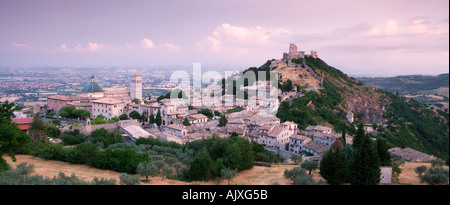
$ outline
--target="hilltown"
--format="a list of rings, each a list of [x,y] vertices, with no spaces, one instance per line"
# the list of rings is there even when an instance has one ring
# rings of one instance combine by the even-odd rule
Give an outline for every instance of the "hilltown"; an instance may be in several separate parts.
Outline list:
[[[283,156],[289,157],[293,154],[301,154],[305,156],[320,157],[342,134],[334,132],[332,127],[320,125],[315,126],[311,125],[302,130],[296,123],[288,121],[281,123],[280,119],[275,116],[280,102],[299,96],[292,92],[283,92],[268,81],[256,81],[252,84],[247,86],[241,86],[241,90],[256,94],[247,99],[237,98],[236,95],[227,94],[216,98],[204,95],[196,102],[194,91],[191,86],[187,98],[168,98],[162,99],[152,96],[147,100],[142,98],[142,75],[135,74],[130,76],[130,84],[129,88],[102,89],[93,75],[80,94],[71,96],[61,95],[55,95],[47,97],[46,112],[55,112],[58,117],[60,109],[66,106],[72,106],[78,109],[86,109],[91,115],[77,125],[64,127],[62,131],[79,129],[83,134],[88,134],[97,129],[104,128],[109,131],[120,129],[124,138],[130,141],[151,137],[156,139],[184,144],[190,141],[209,138],[214,135],[221,137],[227,137],[234,133],[245,137],[249,140],[261,144],[270,150],[274,151]],[[392,148],[390,152],[409,161],[428,161],[433,157],[411,149]],[[135,119],[127,120],[122,120],[112,123],[91,125],[90,120],[102,115],[106,119],[112,119],[124,114],[128,116],[134,111],[144,117],[139,121]],[[277,61],[289,61],[294,58],[301,58],[307,56],[317,58],[317,52],[312,50],[311,55],[305,55],[303,51],[297,51],[295,44],[290,44],[289,53],[284,53],[282,59]],[[30,126],[33,118],[19,115],[12,120],[17,123],[22,130],[26,131]],[[215,92],[222,91],[222,87],[214,84],[201,88],[201,92]],[[199,112],[204,109],[208,109],[217,114],[209,117]],[[346,117],[349,123],[353,123],[353,112],[348,112]],[[155,119],[159,112],[161,119],[161,124],[149,123]],[[228,120],[224,126],[219,126],[220,117],[224,117]],[[354,137],[346,134],[346,142],[351,145]],[[243,75],[232,76],[232,81],[240,81]],[[375,131],[368,126],[364,128],[368,132]],[[178,86],[179,90],[186,90],[186,87]],[[320,77],[311,72],[311,76],[316,76],[319,81]],[[184,125],[187,119],[189,125]]]

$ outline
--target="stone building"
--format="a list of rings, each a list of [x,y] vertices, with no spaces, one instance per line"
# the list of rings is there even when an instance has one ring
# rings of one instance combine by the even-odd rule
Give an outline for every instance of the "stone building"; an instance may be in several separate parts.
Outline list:
[[[292,43],[291,43],[289,47],[289,52],[287,53],[283,53],[283,57],[282,59],[286,61],[289,61],[295,58],[302,58],[309,57],[318,58],[318,56],[317,51],[311,51],[310,54],[305,54],[305,51],[298,51],[298,49],[296,45]]]

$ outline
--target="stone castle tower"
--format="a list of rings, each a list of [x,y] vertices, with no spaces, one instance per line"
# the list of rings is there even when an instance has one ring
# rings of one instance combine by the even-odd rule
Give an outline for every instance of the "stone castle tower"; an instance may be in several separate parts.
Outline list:
[[[135,99],[136,98],[140,100],[142,100],[142,75],[134,74],[135,75],[131,75],[130,80],[130,95],[131,99]]]

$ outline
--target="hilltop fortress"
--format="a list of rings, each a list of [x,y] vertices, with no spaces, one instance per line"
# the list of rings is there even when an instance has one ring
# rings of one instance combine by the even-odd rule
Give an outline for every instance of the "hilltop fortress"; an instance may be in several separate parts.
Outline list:
[[[309,54],[305,54],[305,51],[300,51],[296,50],[298,49],[296,45],[292,43],[291,43],[289,47],[289,53],[283,53],[283,57],[282,59],[286,61],[289,61],[295,58],[300,58],[309,57],[318,58],[318,56],[317,51],[311,50],[311,53]]]

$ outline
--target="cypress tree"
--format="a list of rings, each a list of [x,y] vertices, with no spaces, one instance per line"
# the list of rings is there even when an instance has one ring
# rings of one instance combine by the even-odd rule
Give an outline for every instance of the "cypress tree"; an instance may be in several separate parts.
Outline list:
[[[156,116],[155,123],[159,126],[161,126],[162,122],[162,120],[160,111],[159,109]]]
[[[362,141],[365,136],[364,130],[364,126],[361,122],[358,126],[358,129],[356,134],[354,138],[352,146],[355,151],[361,147],[361,145]]]
[[[189,175],[192,180],[207,180],[212,179],[213,175],[215,172],[215,166],[214,162],[211,158],[209,153],[206,148],[207,147],[203,147],[195,156],[190,163]]]
[[[149,120],[150,124],[156,123],[155,122],[155,118],[153,114],[154,113],[152,113],[149,118],[150,118],[150,122]]]
[[[320,162],[320,172],[321,176],[325,179],[332,185],[337,185],[341,184],[346,181],[348,175],[347,160],[344,154],[341,150],[342,149],[338,148],[334,150],[333,149],[329,149],[323,156]]]
[[[381,166],[392,166],[391,156],[390,155],[388,151],[388,148],[386,140],[383,138],[378,138],[376,142],[377,142],[377,151]]]
[[[190,126],[191,124],[187,118],[185,118],[183,122],[183,125],[186,126]]]
[[[226,125],[228,121],[226,117],[224,116],[226,115],[222,115],[220,119],[219,120],[219,127],[223,127],[226,126]]]
[[[352,164],[350,181],[352,185],[375,185],[379,183],[381,172],[380,167],[380,163],[378,157],[377,151],[374,143],[372,143],[370,137],[364,134],[364,132],[362,129],[362,137],[361,134],[361,129],[359,129],[355,137],[355,141],[358,138],[357,145],[353,144],[355,151],[354,158]]]
[[[346,142],[346,136],[345,138],[346,134],[346,128],[344,124],[342,134],[342,142],[344,147],[345,147],[347,143]]]

